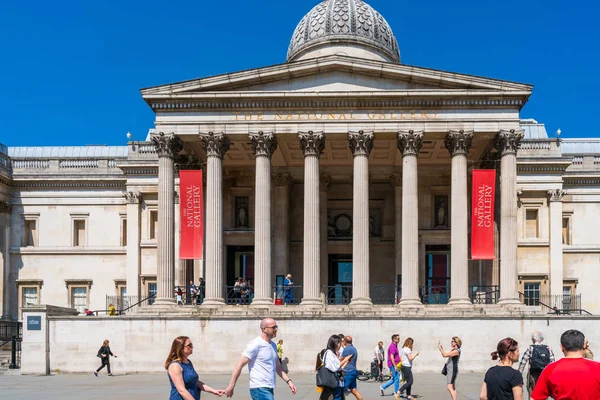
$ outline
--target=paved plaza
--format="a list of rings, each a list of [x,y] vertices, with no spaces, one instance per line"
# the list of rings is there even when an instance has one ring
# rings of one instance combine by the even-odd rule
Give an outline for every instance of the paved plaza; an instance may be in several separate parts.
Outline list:
[[[0,376],[0,399],[37,400],[73,400],[77,399],[128,400],[168,399],[169,386],[167,374],[121,375],[116,371],[115,377],[108,377],[104,371],[97,379],[92,374],[86,375],[19,376]],[[445,387],[445,378],[441,374],[423,373],[415,375],[414,396],[421,399],[450,399]],[[311,374],[291,375],[298,389],[296,396],[292,395],[280,379],[276,393],[276,400],[299,400],[318,399],[314,384],[316,378]],[[478,400],[478,394],[482,379],[482,374],[465,374],[460,374],[457,387],[459,394],[458,399]],[[365,399],[381,399],[378,388],[380,384],[373,382],[359,382],[359,389]],[[208,384],[216,388],[224,388],[229,381],[230,375],[205,375],[200,377]],[[248,388],[248,375],[241,375],[233,399],[249,399]],[[391,393],[388,389],[388,395],[382,399],[394,400]],[[203,400],[210,399],[214,396],[203,394]],[[352,395],[348,399],[355,399]]]

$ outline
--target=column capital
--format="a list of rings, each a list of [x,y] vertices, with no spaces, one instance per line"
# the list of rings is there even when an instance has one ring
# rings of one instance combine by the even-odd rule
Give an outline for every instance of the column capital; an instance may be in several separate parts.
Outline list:
[[[397,146],[403,156],[417,156],[422,146],[423,142],[423,132],[417,132],[413,130],[407,131],[399,131],[397,137]]]
[[[309,131],[306,133],[299,133],[298,136],[300,141],[301,147],[305,157],[309,156],[313,156],[320,157],[324,149],[325,143],[325,138],[323,134],[317,132]]]
[[[6,201],[0,201],[0,214],[11,214],[12,210],[12,204]]]
[[[129,204],[138,204],[140,201],[141,197],[141,193],[137,191],[127,191],[123,193],[123,197],[126,199],[126,203]]]
[[[402,185],[402,176],[399,174],[393,174],[389,177],[391,185],[397,187],[401,187]]]
[[[323,175],[322,174],[321,179],[320,191],[325,192],[329,192],[329,191],[331,188],[332,179],[331,176],[327,175]]]
[[[225,154],[230,148],[230,141],[227,135],[224,133],[209,132],[205,134],[199,133],[200,139],[206,151],[208,157],[216,157],[222,159]]]
[[[348,132],[349,147],[354,157],[359,156],[366,156],[368,157],[373,147],[374,136],[372,132],[366,132],[362,130],[356,132]]]
[[[293,183],[293,179],[291,175],[289,174],[274,174],[272,177],[273,186],[279,186],[288,187],[292,185]]]
[[[515,154],[520,147],[521,141],[524,137],[524,130],[501,130],[496,137],[494,145],[496,149],[500,152],[502,156],[510,154]]]
[[[552,189],[547,191],[548,200],[551,202],[562,202],[562,201],[564,197],[567,193],[565,190],[561,189]]]
[[[156,150],[159,157],[165,157],[174,158],[182,150],[183,146],[180,138],[173,134],[166,134],[161,132],[151,137],[151,140]]]
[[[266,157],[270,158],[277,147],[277,141],[275,135],[271,133],[266,133],[262,131],[257,132],[259,133],[250,133],[249,136],[250,144],[253,150],[256,157]]]
[[[445,146],[451,155],[453,157],[457,155],[467,155],[472,144],[473,135],[473,131],[468,131],[460,130],[456,131],[450,130],[447,134],[445,138]]]

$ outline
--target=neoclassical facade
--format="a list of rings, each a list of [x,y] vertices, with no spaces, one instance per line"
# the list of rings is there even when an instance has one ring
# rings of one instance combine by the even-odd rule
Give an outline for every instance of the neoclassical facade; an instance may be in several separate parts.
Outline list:
[[[530,85],[403,65],[392,29],[378,12],[360,0],[326,0],[315,7],[298,24],[283,64],[143,89],[141,95],[155,113],[155,126],[144,141],[132,141],[122,147],[2,148],[0,154],[0,247],[2,251],[2,317],[19,319],[19,307],[41,303],[105,309],[108,296],[131,296],[140,299],[156,293],[155,308],[174,305],[173,288],[204,277],[206,288],[203,308],[226,307],[231,301],[233,284],[240,276],[248,280],[252,293],[242,305],[267,308],[277,302],[284,275],[293,275],[293,304],[309,309],[341,305],[362,309],[382,305],[416,308],[446,303],[448,307],[535,305],[540,301],[559,308],[574,308],[569,299],[581,294],[581,308],[598,313],[594,292],[597,283],[600,242],[593,228],[600,223],[600,140],[549,138],[542,123],[521,119],[520,112],[534,88]],[[179,169],[204,170],[205,218],[204,259],[179,261]],[[495,260],[478,261],[470,259],[471,178],[473,169],[496,169]]]

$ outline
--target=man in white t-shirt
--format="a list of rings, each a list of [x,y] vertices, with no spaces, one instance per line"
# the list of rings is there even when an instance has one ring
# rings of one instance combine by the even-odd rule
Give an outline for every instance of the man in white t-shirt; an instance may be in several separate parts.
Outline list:
[[[276,374],[280,376],[287,384],[293,394],[296,394],[296,387],[283,370],[277,354],[277,349],[276,345],[272,340],[276,337],[278,327],[274,320],[270,318],[265,318],[260,322],[261,335],[249,343],[244,351],[233,372],[229,386],[225,390],[226,397],[232,397],[236,383],[244,366],[248,363],[249,373],[249,381],[250,395],[252,400],[274,400],[274,389],[276,385]]]

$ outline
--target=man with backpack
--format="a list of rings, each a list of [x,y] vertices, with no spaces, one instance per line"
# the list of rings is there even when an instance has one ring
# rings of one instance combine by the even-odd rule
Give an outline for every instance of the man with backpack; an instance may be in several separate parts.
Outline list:
[[[543,343],[544,337],[541,332],[537,331],[532,334],[531,338],[533,344],[529,346],[523,355],[519,367],[519,372],[523,373],[524,370],[527,364],[529,364],[529,368],[527,376],[527,386],[529,393],[531,393],[544,368],[549,364],[555,361],[555,358],[551,348]]]

